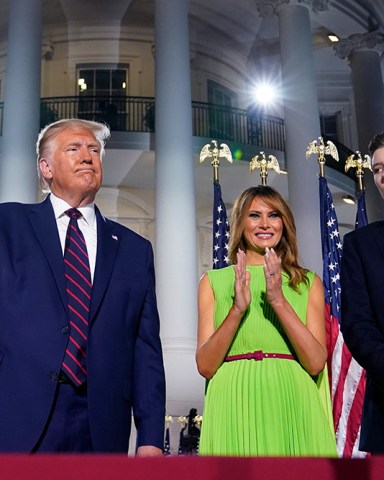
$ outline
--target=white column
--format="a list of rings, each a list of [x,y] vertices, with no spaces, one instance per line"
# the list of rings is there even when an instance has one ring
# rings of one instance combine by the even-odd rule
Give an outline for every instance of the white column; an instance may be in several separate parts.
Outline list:
[[[42,26],[41,11],[42,0],[13,0],[8,3],[10,8],[6,75],[4,105],[2,151],[0,162],[0,201],[10,201],[35,202],[37,198],[37,181],[35,145],[39,128],[40,106],[41,39]]]
[[[192,148],[192,126],[190,64],[188,22],[188,0],[155,0],[155,51],[156,73],[155,145],[156,195],[156,269],[158,302],[161,319],[161,334],[163,343],[167,383],[167,412],[173,415],[186,415],[192,407],[197,408],[200,415],[203,397],[204,383],[196,370],[195,359],[197,320],[197,252],[194,181],[194,162]]]
[[[336,54],[341,58],[348,58],[348,62],[351,69],[358,134],[359,150],[364,154],[368,153],[368,144],[374,135],[384,131],[384,89],[381,68],[381,60],[380,56],[383,50],[384,42],[384,35],[377,32],[365,34],[355,34],[346,39],[342,39],[335,47]],[[370,223],[384,218],[384,203],[374,184],[372,174],[365,169],[364,182],[366,193],[367,216]]]
[[[279,27],[285,126],[286,130],[286,158],[288,174],[289,203],[292,209],[296,221],[300,260],[303,265],[315,271],[322,277],[322,257],[321,248],[318,174],[319,170],[317,159],[313,157],[306,159],[306,150],[309,142],[316,139],[320,136],[320,126],[318,102],[314,66],[312,40],[308,6],[303,6],[289,0],[270,0],[266,2],[259,2],[259,13],[267,17],[277,12],[279,20]],[[324,9],[328,6],[325,0],[314,2],[307,0],[306,4],[313,4],[311,8]]]

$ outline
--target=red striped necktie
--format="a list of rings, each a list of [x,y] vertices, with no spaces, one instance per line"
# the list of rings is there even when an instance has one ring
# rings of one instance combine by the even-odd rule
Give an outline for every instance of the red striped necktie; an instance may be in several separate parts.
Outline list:
[[[77,209],[73,208],[65,212],[70,219],[67,231],[64,254],[65,275],[69,314],[70,332],[69,338],[64,358],[62,364],[62,369],[73,383],[78,386],[82,385],[87,379],[86,351],[89,327],[88,323],[89,319],[89,311],[92,287],[89,261],[86,244],[84,238],[77,221],[82,215]]]

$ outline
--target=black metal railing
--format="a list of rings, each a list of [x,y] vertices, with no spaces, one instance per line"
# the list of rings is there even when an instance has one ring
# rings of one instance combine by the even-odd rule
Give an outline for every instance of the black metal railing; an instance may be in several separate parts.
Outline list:
[[[140,132],[155,132],[155,100],[151,97],[75,96],[77,97],[61,97],[41,98],[41,126],[58,119],[73,117],[106,122],[113,131]],[[230,141],[258,146],[284,152],[285,146],[285,140],[284,121],[280,118],[264,115],[251,115],[245,110],[200,102],[192,102],[193,136],[216,138],[220,141]]]
[[[154,99],[150,97],[96,96],[74,96],[72,97],[53,97],[41,99],[41,126],[56,120],[75,117],[83,119],[106,122],[113,131],[140,132],[150,132],[154,131]]]
[[[280,118],[262,114],[253,114],[241,109],[200,102],[192,102],[193,132],[194,136],[217,138],[221,141],[231,141],[246,144],[255,145],[265,148],[281,151],[285,151],[285,132],[284,121]]]
[[[92,96],[74,96],[72,97],[53,97],[41,99],[40,123],[41,127],[56,120],[76,117],[90,120],[105,121],[113,131],[140,132],[155,132],[155,99],[150,97]],[[245,110],[202,102],[192,102],[193,135],[197,136],[214,138],[220,141],[230,141],[259,146],[263,148],[281,151],[285,151],[285,132],[283,120],[274,116],[250,114]],[[3,103],[0,103],[0,132],[2,132],[2,125]]]
[[[80,118],[106,122],[110,127],[112,131],[139,132],[155,132],[155,101],[153,97],[111,96],[70,96],[68,97],[41,98],[40,121],[41,127],[51,122],[64,118]],[[199,137],[207,137],[216,139],[220,142],[228,141],[257,146],[261,148],[279,151],[285,151],[285,128],[283,119],[255,112],[250,112],[246,110],[201,102],[192,102],[193,135]],[[354,153],[345,146],[323,135],[324,140],[332,140],[336,145],[339,151],[340,161],[335,163],[330,157],[329,166],[343,173],[347,157]],[[0,102],[0,134],[2,133],[3,119],[3,102]],[[349,175],[353,177],[353,171]]]

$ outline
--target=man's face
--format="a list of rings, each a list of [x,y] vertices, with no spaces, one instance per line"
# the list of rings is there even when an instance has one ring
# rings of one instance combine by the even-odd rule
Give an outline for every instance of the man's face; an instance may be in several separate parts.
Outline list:
[[[372,167],[374,178],[374,182],[380,193],[384,199],[384,146],[376,150],[373,155],[372,160]]]
[[[66,201],[72,205],[71,199],[83,199],[82,206],[92,202],[101,185],[102,179],[101,146],[92,133],[86,129],[80,129],[77,127],[69,127],[60,133],[50,141],[47,153],[40,161],[40,166],[42,174],[49,184],[52,193]]]

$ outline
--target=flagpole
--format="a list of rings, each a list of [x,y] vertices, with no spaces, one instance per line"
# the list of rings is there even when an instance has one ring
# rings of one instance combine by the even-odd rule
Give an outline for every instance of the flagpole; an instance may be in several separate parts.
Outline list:
[[[306,154],[307,158],[313,153],[317,153],[320,166],[319,191],[320,195],[320,218],[322,242],[323,270],[323,281],[326,307],[325,312],[327,348],[328,356],[328,369],[330,380],[332,408],[338,455],[345,458],[364,456],[356,453],[358,447],[361,418],[361,407],[365,384],[364,372],[351,355],[344,341],[340,328],[341,315],[340,310],[340,266],[342,247],[335,208],[325,175],[325,155],[330,155],[338,161],[337,148],[329,141],[326,146],[320,136],[320,144],[315,140],[309,143]],[[346,172],[352,166],[358,169],[357,175],[359,183],[358,207],[359,221],[355,221],[357,227],[366,224],[363,182],[362,182],[364,161],[359,153],[356,160],[352,154],[348,159],[345,168]],[[356,389],[351,389],[349,385],[356,385]],[[368,156],[364,156],[365,161],[368,162]]]
[[[322,373],[321,383],[317,383],[321,395],[331,396],[332,406],[332,412],[328,413],[330,423],[335,428],[338,455],[342,456],[343,448],[339,446],[338,437],[339,420],[341,415],[340,406],[342,402],[337,401],[341,385],[337,380],[339,375],[335,374],[340,370],[339,365],[335,361],[339,359],[342,346],[339,318],[340,320],[340,287],[340,276],[339,272],[341,255],[341,244],[336,213],[325,175],[326,155],[330,155],[337,161],[339,155],[334,144],[328,141],[326,146],[322,138],[318,136],[319,144],[316,139],[308,144],[306,155],[307,160],[313,154],[317,154],[320,169],[319,178],[320,222],[323,265],[323,282],[325,302],[325,320],[327,355],[327,368]],[[328,386],[328,372],[330,381]]]
[[[366,452],[363,452],[358,449],[361,427],[362,409],[366,386],[366,372],[353,357],[349,369],[349,377],[353,380],[353,384],[356,385],[355,394],[351,405],[349,417],[354,418],[353,425],[347,433],[347,437],[349,437],[349,441],[347,445],[351,457],[366,457]],[[365,201],[365,191],[363,181],[364,173],[363,169],[367,168],[372,171],[371,164],[371,157],[367,155],[362,156],[360,152],[356,150],[356,158],[354,153],[346,159],[345,171],[347,172],[349,168],[355,168],[358,182],[358,190],[357,207],[355,225],[355,229],[363,227],[368,224],[368,220]]]
[[[222,199],[221,188],[219,181],[219,172],[220,158],[224,158],[231,163],[233,162],[231,151],[227,145],[222,143],[219,149],[217,140],[212,140],[210,144],[206,144],[202,149],[200,153],[200,164],[207,158],[211,159],[211,163],[213,167],[213,186],[214,190],[213,207],[213,219],[212,224],[213,228],[212,232],[213,236],[212,249],[213,269],[217,269],[225,267],[229,264],[228,250],[229,230],[229,224],[225,205]]]

